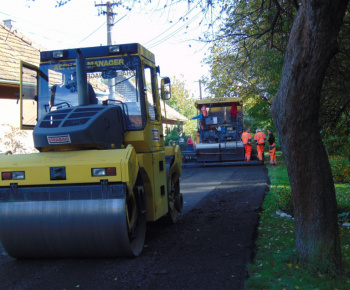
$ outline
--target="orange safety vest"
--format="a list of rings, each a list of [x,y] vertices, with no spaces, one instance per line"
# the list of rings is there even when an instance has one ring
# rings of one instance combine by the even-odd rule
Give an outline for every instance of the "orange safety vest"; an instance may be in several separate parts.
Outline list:
[[[252,144],[251,143],[251,134],[246,132],[245,131],[242,135],[241,140],[242,138],[243,144],[244,145]]]
[[[265,142],[266,137],[265,136],[264,132],[259,132],[255,134],[254,139],[257,143],[259,145],[264,144]]]
[[[207,112],[206,107],[204,104],[201,109],[201,111],[204,117],[207,117],[208,116]]]

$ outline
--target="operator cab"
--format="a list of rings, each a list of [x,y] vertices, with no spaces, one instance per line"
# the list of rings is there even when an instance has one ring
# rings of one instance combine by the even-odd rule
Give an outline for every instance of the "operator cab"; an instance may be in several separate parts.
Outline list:
[[[242,102],[241,98],[218,98],[210,99],[210,101],[204,99],[196,102],[196,106],[199,111],[205,105],[207,110],[207,116],[202,118],[199,122],[198,131],[200,139],[200,143],[217,143],[229,141],[240,141],[243,127],[243,115]],[[232,111],[235,111],[234,116]]]
[[[158,86],[158,76],[159,70],[155,65],[154,55],[139,44],[128,44],[124,45],[106,46],[41,52],[41,59],[40,68],[35,68],[30,64],[22,63],[22,70],[23,80],[21,81],[22,129],[30,129],[44,125],[48,132],[41,133],[48,136],[58,134],[66,136],[66,131],[79,131],[79,127],[65,129],[66,119],[75,119],[68,124],[78,126],[92,121],[97,112],[106,107],[116,107],[120,109],[121,115],[119,123],[106,118],[104,127],[112,129],[112,127],[121,126],[122,130],[117,129],[123,134],[128,132],[125,137],[125,145],[131,144],[138,150],[145,152],[160,150],[164,147],[164,140],[160,138],[162,136],[161,115]],[[169,78],[163,78],[161,96],[165,99],[170,96],[170,83]],[[115,141],[111,142],[106,148],[114,148]],[[33,78],[33,70],[36,70],[37,78]],[[79,112],[70,110],[80,106]],[[102,133],[104,129],[93,128]],[[102,126],[104,117],[100,116]],[[96,132],[87,132],[87,134],[96,134]],[[34,105],[33,98],[37,101]]]

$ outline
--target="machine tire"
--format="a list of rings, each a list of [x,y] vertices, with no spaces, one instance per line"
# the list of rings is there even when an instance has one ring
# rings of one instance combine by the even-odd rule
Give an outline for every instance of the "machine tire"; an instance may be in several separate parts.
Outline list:
[[[126,201],[126,218],[128,230],[128,234],[130,245],[131,253],[127,256],[134,257],[140,255],[143,250],[146,232],[146,222],[145,199],[145,194],[141,174],[139,174],[135,185],[132,192],[127,196]]]
[[[178,218],[178,214],[182,212],[183,202],[182,194],[180,192],[180,186],[179,179],[172,187],[169,193],[168,194],[168,212],[164,219],[165,223],[168,224],[174,224],[176,223]]]
[[[168,205],[168,211],[166,215],[161,219],[163,224],[171,224],[169,225],[176,223],[178,218],[178,214],[182,212],[183,204],[183,198],[181,193],[180,192],[180,183],[179,178],[176,182],[173,177],[170,173],[170,168],[176,160],[172,157],[170,164],[169,162],[166,166],[167,176],[167,183]]]

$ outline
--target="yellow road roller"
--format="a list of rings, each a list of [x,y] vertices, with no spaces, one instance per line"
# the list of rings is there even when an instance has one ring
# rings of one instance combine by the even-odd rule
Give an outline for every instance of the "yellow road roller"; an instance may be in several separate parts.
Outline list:
[[[21,129],[33,129],[34,146],[39,153],[0,156],[0,237],[3,247],[10,256],[17,258],[125,257],[138,256],[143,249],[147,223],[163,219],[170,223],[175,223],[182,208],[183,202],[179,181],[182,163],[179,146],[165,147],[159,98],[165,100],[171,97],[170,79],[161,76],[153,54],[138,43],[127,44],[40,52],[40,68],[21,61],[21,89],[20,93]]]

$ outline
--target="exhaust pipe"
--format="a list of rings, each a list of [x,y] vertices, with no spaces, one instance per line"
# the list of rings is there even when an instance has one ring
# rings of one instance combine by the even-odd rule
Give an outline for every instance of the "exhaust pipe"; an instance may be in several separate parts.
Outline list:
[[[76,77],[77,81],[78,99],[78,105],[81,106],[88,105],[89,103],[88,91],[87,86],[87,75],[85,58],[84,58],[80,49],[78,49],[77,52],[78,56],[76,59]]]

